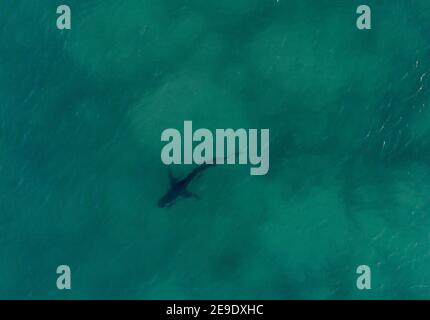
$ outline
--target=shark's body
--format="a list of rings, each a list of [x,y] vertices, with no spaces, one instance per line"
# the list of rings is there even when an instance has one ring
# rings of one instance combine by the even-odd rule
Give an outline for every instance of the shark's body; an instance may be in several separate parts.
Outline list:
[[[158,207],[162,208],[165,207],[169,207],[173,205],[179,197],[183,197],[187,198],[194,197],[199,198],[196,195],[188,191],[187,188],[191,181],[195,178],[205,170],[216,165],[214,164],[210,164],[204,163],[193,169],[187,176],[182,179],[178,179],[174,177],[170,169],[169,170],[169,175],[170,187],[166,194],[158,201]]]

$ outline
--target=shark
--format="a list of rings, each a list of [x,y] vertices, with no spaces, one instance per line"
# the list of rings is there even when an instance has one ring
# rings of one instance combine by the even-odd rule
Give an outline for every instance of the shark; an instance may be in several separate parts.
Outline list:
[[[217,165],[214,163],[210,164],[208,163],[204,163],[195,168],[187,175],[181,179],[175,178],[170,168],[168,170],[170,186],[169,190],[159,199],[158,204],[158,208],[163,208],[172,206],[180,197],[187,198],[193,198],[199,199],[199,196],[187,190],[187,188],[190,183],[204,171],[211,167]]]
[[[168,167],[168,174],[169,178],[170,186],[168,190],[159,200],[157,204],[159,208],[164,208],[172,206],[179,198],[191,198],[200,199],[199,196],[187,190],[187,188],[191,182],[203,172],[209,168],[216,166],[217,162],[220,158],[213,158],[211,162],[205,162],[196,167],[187,175],[181,179],[174,177],[172,170]],[[232,156],[237,156],[243,152],[235,152],[235,153],[225,157],[221,158],[225,160]]]

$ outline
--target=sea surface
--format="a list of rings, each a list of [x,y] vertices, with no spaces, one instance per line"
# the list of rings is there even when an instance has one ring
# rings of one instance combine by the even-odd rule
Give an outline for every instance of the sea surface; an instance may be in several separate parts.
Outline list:
[[[17,0],[0,2],[0,299],[430,299],[430,2],[426,0],[107,0]],[[251,176],[247,165],[222,165],[207,170],[189,187],[200,199],[181,199],[169,208],[157,208],[157,201],[169,188],[168,170],[161,160],[161,132],[167,128],[182,128],[184,120],[192,120],[194,128],[270,128],[270,170],[265,176]],[[372,30],[358,30],[356,8],[365,3],[372,9]],[[71,6],[72,30],[58,30],[56,8],[63,3]],[[58,265],[69,265],[72,273],[72,290],[57,290]],[[371,269],[371,290],[357,290],[357,266],[368,265]],[[173,166],[173,174],[181,178],[194,168],[193,164]]]

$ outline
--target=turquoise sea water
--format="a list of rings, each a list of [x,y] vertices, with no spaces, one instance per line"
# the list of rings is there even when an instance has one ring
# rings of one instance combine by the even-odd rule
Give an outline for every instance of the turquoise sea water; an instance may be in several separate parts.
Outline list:
[[[372,30],[360,31],[356,28],[356,9],[363,1],[347,0],[138,0],[1,1],[0,13],[0,298],[53,299],[204,299],[208,298],[255,299],[430,299],[430,90],[430,3],[426,0],[366,0],[372,11]],[[209,170],[189,188],[201,196],[200,200],[184,199],[167,209],[156,208],[158,199],[168,188],[167,168],[160,161],[160,131],[171,127],[181,128],[184,120],[192,120],[195,128],[270,128],[270,170],[267,176],[250,176],[248,166],[220,166]],[[72,291],[60,291],[56,289],[57,265],[68,264],[72,271]],[[67,3],[72,9],[72,31],[56,29],[56,7]],[[372,290],[356,290],[356,268],[363,263],[372,269]],[[193,166],[179,166],[172,169],[177,177],[186,174]]]

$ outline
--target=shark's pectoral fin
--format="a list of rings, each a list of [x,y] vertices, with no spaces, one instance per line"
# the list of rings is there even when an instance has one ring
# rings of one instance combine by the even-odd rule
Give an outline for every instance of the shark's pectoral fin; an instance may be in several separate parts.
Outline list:
[[[169,167],[168,170],[169,180],[171,187],[173,184],[174,186],[177,181],[177,178],[174,177],[171,169]]]
[[[185,198],[193,198],[200,199],[200,197],[198,195],[188,191],[189,190],[184,190],[181,195]]]
[[[181,195],[185,198],[189,198],[193,197],[193,194],[187,190],[184,190]]]
[[[174,201],[170,202],[169,205],[168,203],[166,207],[168,208],[172,206],[174,206],[172,205],[176,202]]]

